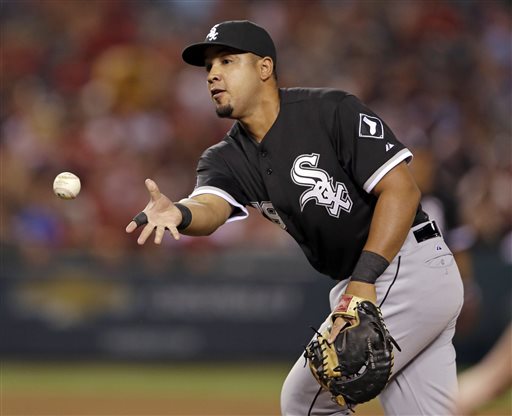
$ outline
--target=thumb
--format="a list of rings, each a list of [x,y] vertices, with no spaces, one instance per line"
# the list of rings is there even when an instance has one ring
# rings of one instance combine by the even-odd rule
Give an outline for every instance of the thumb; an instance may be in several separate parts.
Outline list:
[[[154,181],[150,179],[146,179],[145,182],[146,187],[149,193],[152,200],[156,200],[160,198],[161,194],[159,189],[157,185]]]
[[[341,331],[342,331],[347,327],[351,325],[351,323],[340,317],[339,316],[334,322],[331,329],[330,334],[328,341],[328,342],[332,344]]]

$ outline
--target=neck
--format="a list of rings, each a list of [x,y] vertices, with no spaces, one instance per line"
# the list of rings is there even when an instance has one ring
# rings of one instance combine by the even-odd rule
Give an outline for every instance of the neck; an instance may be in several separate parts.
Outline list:
[[[258,143],[261,142],[274,123],[279,113],[280,107],[279,90],[276,88],[261,98],[250,114],[239,119],[245,129]]]

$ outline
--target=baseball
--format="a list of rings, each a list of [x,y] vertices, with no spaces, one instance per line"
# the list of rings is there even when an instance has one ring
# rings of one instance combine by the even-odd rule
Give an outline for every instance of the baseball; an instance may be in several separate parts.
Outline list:
[[[81,183],[79,178],[75,174],[68,172],[63,172],[57,175],[53,183],[53,191],[59,198],[68,200],[76,198],[80,191],[81,187]]]

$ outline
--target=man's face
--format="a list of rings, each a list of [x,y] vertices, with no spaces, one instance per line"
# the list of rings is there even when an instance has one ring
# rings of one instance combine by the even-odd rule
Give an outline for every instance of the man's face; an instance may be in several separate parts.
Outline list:
[[[208,74],[207,81],[208,86],[213,102],[215,103],[217,115],[220,117],[233,118],[237,119],[247,115],[248,107],[259,85],[260,78],[257,69],[257,65],[258,57],[250,53],[244,53],[231,49],[227,49],[223,47],[212,47],[207,50],[205,62],[205,66]]]

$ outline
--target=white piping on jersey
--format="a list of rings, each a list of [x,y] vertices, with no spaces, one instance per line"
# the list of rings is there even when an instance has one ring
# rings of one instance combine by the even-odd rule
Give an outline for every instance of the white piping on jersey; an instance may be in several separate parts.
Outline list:
[[[363,185],[363,189],[369,194],[372,190],[378,183],[390,170],[396,166],[405,159],[409,158],[408,164],[412,160],[413,156],[411,152],[407,149],[403,149],[394,156],[372,174]]]
[[[235,200],[230,194],[219,188],[211,186],[202,186],[195,189],[188,197],[191,198],[198,195],[205,194],[212,194],[218,196],[226,201],[231,205],[240,209],[240,211],[236,211],[227,219],[226,223],[239,220],[243,220],[249,216],[248,210],[242,205]]]

